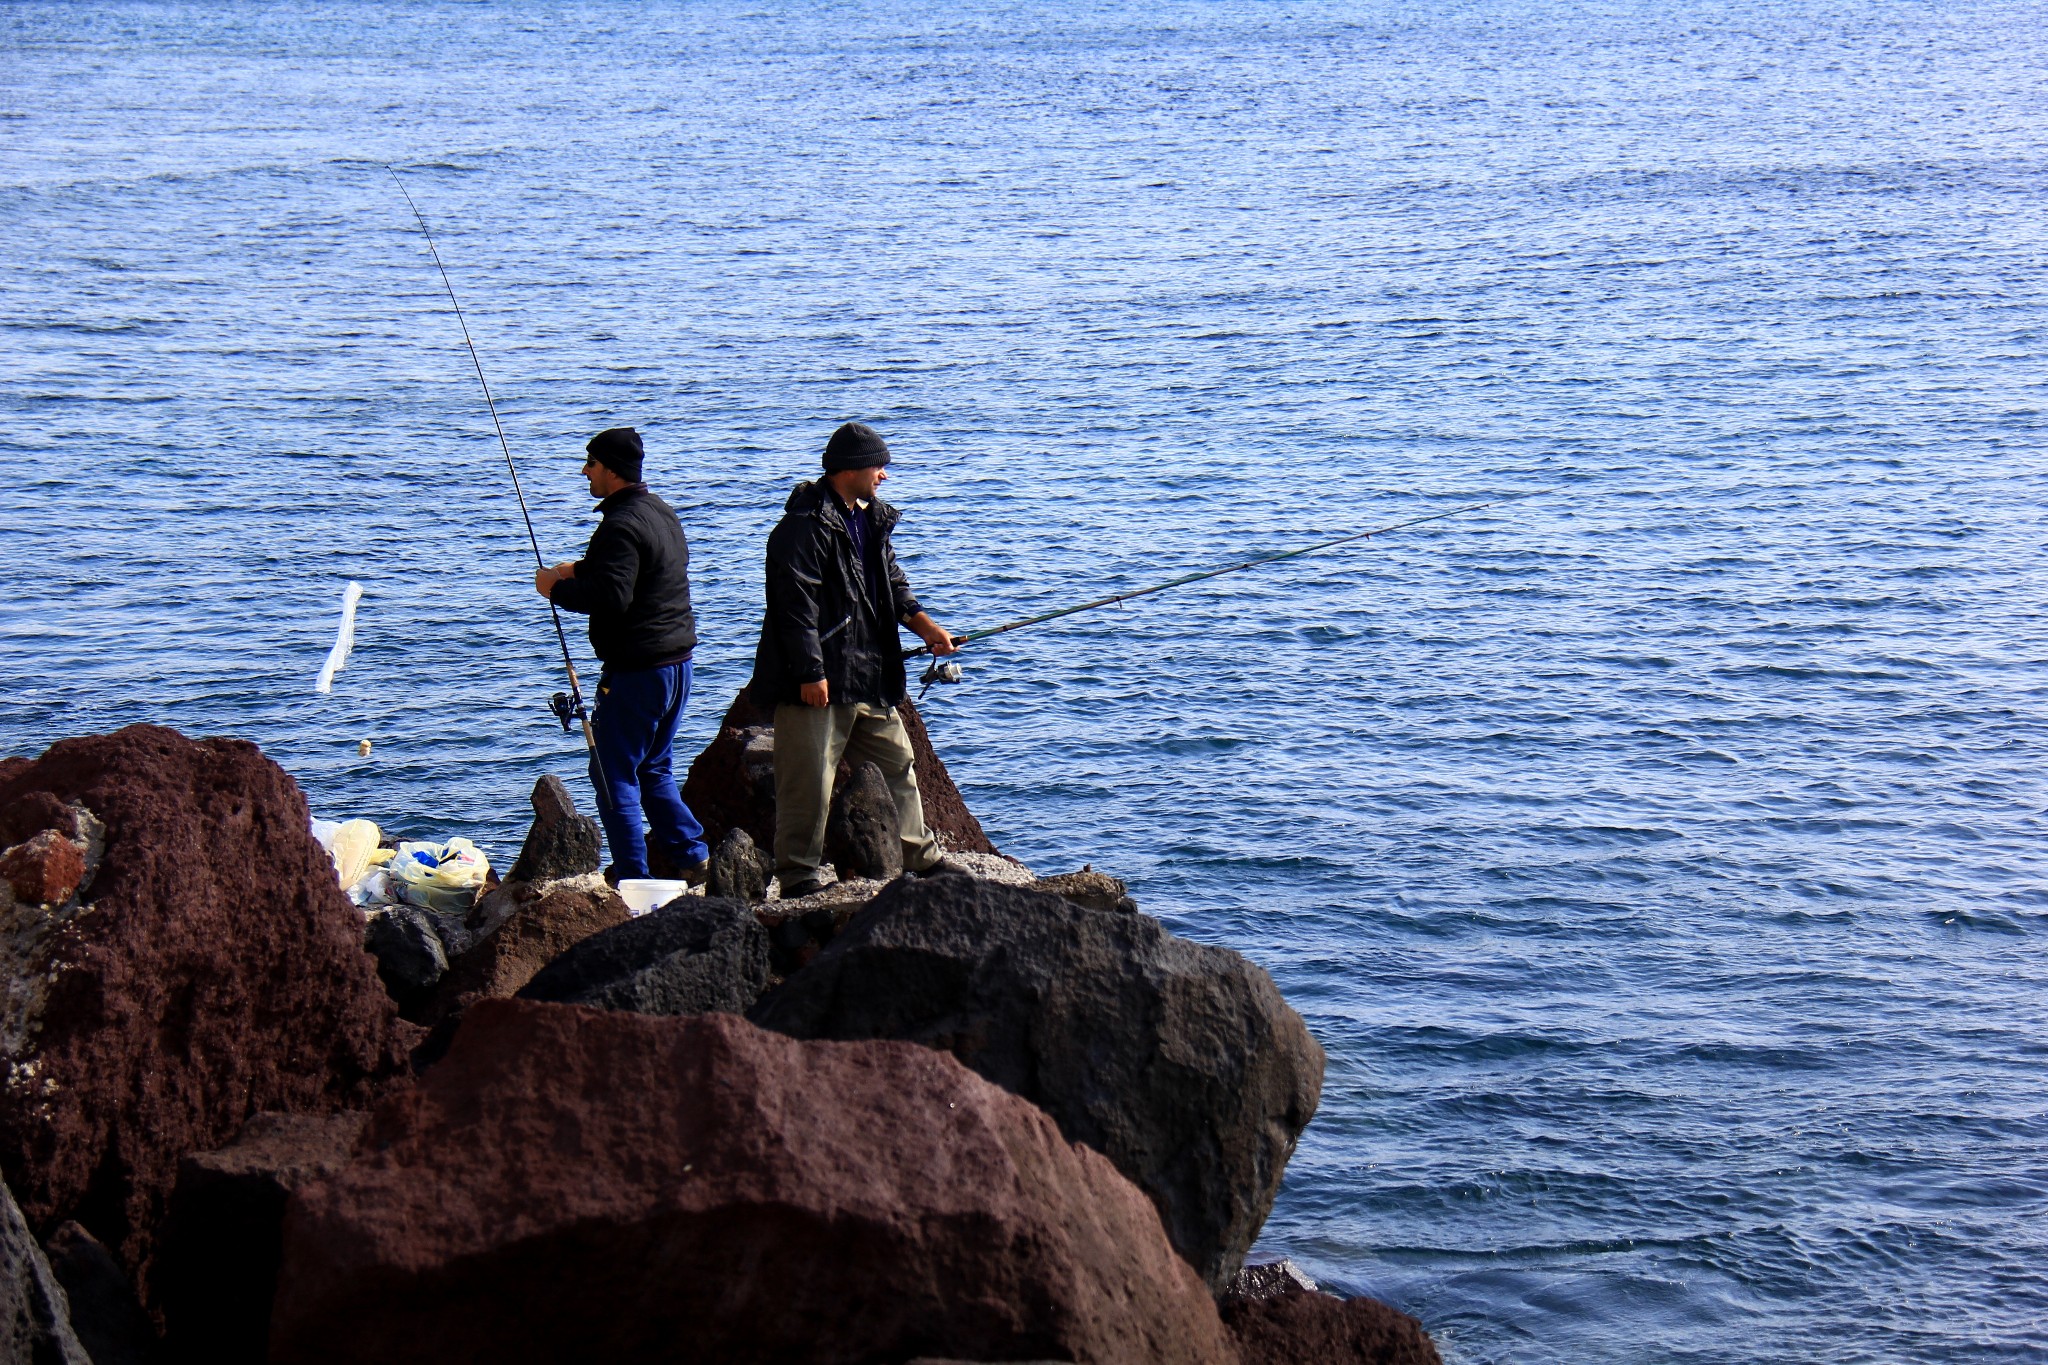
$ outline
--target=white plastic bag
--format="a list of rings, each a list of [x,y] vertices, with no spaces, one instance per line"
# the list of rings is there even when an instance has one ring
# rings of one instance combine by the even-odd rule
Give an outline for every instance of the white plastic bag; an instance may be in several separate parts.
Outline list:
[[[401,843],[388,867],[391,890],[400,901],[424,908],[443,911],[466,909],[473,903],[488,877],[490,866],[487,855],[466,838],[455,838],[442,845],[420,841]]]

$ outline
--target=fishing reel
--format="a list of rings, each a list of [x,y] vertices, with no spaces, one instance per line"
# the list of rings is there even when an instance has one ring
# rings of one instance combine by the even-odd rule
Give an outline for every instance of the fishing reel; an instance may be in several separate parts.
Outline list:
[[[963,682],[964,672],[960,664],[950,659],[934,659],[919,677],[922,687],[917,699],[921,702],[931,686],[938,683],[953,684]]]
[[[564,733],[572,732],[575,722],[581,719],[585,711],[580,698],[572,699],[569,694],[558,691],[552,695],[549,704],[550,711],[560,722]]]

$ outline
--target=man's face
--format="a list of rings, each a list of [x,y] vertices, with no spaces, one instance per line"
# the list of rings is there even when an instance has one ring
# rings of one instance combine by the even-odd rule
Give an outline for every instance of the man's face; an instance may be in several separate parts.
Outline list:
[[[869,468],[845,471],[840,476],[840,486],[844,495],[855,501],[873,499],[879,486],[889,478],[886,467],[878,466]]]
[[[617,491],[614,481],[616,477],[610,469],[594,458],[586,458],[582,471],[589,485],[589,492],[592,497],[601,499]]]

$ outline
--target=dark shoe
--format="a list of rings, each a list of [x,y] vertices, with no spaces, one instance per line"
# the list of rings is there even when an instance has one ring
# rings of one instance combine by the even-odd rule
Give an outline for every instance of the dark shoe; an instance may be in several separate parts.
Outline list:
[[[780,883],[780,899],[786,901],[798,900],[824,890],[828,883],[812,877],[787,884]]]
[[[973,876],[972,872],[966,867],[948,858],[942,857],[925,868],[910,872],[910,876],[921,879],[950,875]]]
[[[698,862],[680,867],[676,877],[691,887],[699,887],[705,885],[709,877],[710,861],[708,857]]]

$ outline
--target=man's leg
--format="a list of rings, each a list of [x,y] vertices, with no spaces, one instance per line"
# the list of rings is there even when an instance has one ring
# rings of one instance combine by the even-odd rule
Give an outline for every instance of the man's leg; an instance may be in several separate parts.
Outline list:
[[[599,678],[592,722],[596,745],[590,768],[593,784],[599,793],[600,815],[612,861],[608,872],[614,881],[648,876],[638,772],[667,703],[658,670],[606,671]]]
[[[680,718],[690,696],[693,664],[686,660],[655,671],[660,677],[667,706],[656,723],[648,752],[637,767],[639,797],[655,836],[678,868],[692,868],[704,862],[710,853],[702,838],[704,829],[682,799],[673,774],[672,742]]]
[[[857,709],[851,705],[808,706],[782,705],[775,708],[774,765],[776,796],[775,862],[777,879],[786,887],[820,880],[826,827],[834,773]]]
[[[939,862],[944,854],[926,827],[914,769],[915,754],[902,721],[895,708],[860,704],[843,751],[849,763],[874,762],[887,782],[897,810],[902,840],[904,868],[913,872],[922,872]]]

